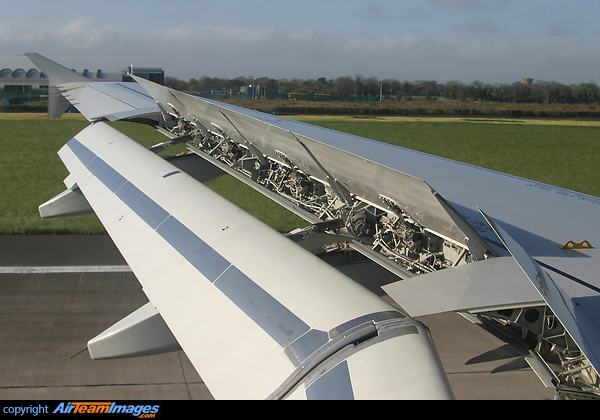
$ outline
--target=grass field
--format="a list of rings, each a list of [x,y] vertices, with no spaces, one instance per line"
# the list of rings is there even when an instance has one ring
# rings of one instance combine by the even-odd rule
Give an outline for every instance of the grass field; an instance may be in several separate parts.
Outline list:
[[[369,118],[300,116],[295,119],[433,154],[590,194],[600,197],[600,172],[597,167],[600,156],[600,123],[594,122],[535,120],[444,118],[407,118],[397,117]],[[68,173],[56,153],[61,146],[89,123],[79,114],[68,114],[57,120],[48,120],[44,114],[0,114],[0,143],[2,150],[0,157],[0,234],[101,233],[105,230],[94,215],[73,217],[64,219],[40,219],[37,206],[64,190],[63,180]],[[280,231],[286,231],[306,223],[227,175],[208,184],[227,198]],[[114,123],[115,127],[147,146],[164,141],[164,137],[148,127],[130,123]]]
[[[0,160],[0,234],[43,234],[66,233],[95,233],[104,232],[104,228],[95,215],[80,216],[62,219],[41,219],[37,209],[38,205],[53,197],[66,189],[62,181],[69,174],[56,152],[70,139],[89,124],[80,114],[66,114],[60,119],[47,119],[45,114],[0,114],[0,143],[1,147]],[[130,123],[120,123],[121,129],[128,130],[128,134],[143,133],[154,137],[155,143],[164,140],[162,136],[149,127],[129,127],[135,125]]]

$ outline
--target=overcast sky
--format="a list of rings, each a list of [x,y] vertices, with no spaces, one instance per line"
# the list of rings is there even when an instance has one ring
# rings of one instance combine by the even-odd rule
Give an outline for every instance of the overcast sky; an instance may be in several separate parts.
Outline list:
[[[33,64],[19,53],[37,52],[70,68],[116,72],[132,64],[141,67],[162,67],[167,75],[186,80],[203,76],[224,77],[249,76],[279,78],[333,78],[360,74],[366,77],[424,80],[499,83],[512,83],[525,77],[568,84],[600,80],[600,0],[594,0],[210,0],[21,0],[1,2],[0,10],[0,68],[33,68]]]

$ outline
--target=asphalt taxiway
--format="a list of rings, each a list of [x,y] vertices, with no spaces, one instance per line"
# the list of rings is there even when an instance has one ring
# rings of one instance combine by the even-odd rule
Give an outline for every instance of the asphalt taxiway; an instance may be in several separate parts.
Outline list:
[[[54,236],[0,236],[0,400],[22,399],[79,400],[141,400],[212,399],[210,392],[183,352],[129,359],[97,361],[91,359],[86,350],[87,341],[146,303],[147,299],[139,284],[107,235],[58,235]],[[497,368],[520,357],[517,350],[456,313],[448,313],[419,318],[430,330],[457,399],[553,399],[554,390],[545,388],[530,368],[506,371]]]

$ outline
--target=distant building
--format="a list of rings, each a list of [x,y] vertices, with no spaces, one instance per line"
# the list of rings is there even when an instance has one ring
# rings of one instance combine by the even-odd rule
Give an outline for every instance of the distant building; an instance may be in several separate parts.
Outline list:
[[[48,94],[48,86],[49,84],[47,76],[37,69],[31,69],[27,71],[21,68],[14,70],[3,68],[0,72],[0,93],[3,105],[17,104],[34,101],[45,100]],[[130,68],[120,73],[106,73],[101,70],[95,72],[91,72],[87,69],[83,70],[82,75],[94,81],[112,82],[129,81],[133,79],[126,74],[132,69]],[[138,76],[160,84],[164,84],[164,71],[160,68],[137,68],[133,67],[133,74]]]
[[[13,70],[4,67],[0,72],[0,93],[3,99],[2,102],[4,106],[13,103],[21,103],[30,100],[36,100],[41,95],[47,95],[48,85],[48,81],[47,77],[36,69],[25,70],[20,68],[13,71]]]
[[[268,89],[264,86],[256,85],[252,85],[248,86],[244,86],[240,88],[240,94],[247,98],[256,99],[262,98],[266,98],[268,93]]]
[[[123,72],[122,77],[122,81],[127,82],[134,80],[127,74],[129,73],[134,75],[162,85],[164,85],[164,72],[162,68],[142,68],[130,66],[127,70]]]

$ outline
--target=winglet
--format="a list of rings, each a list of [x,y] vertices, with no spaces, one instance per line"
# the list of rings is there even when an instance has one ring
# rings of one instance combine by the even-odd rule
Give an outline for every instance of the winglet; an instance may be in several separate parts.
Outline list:
[[[83,85],[93,82],[91,80],[63,66],[36,53],[26,53],[25,55],[49,78],[48,99],[48,118],[58,118],[72,105],[61,93],[57,86],[72,83],[79,83]]]

